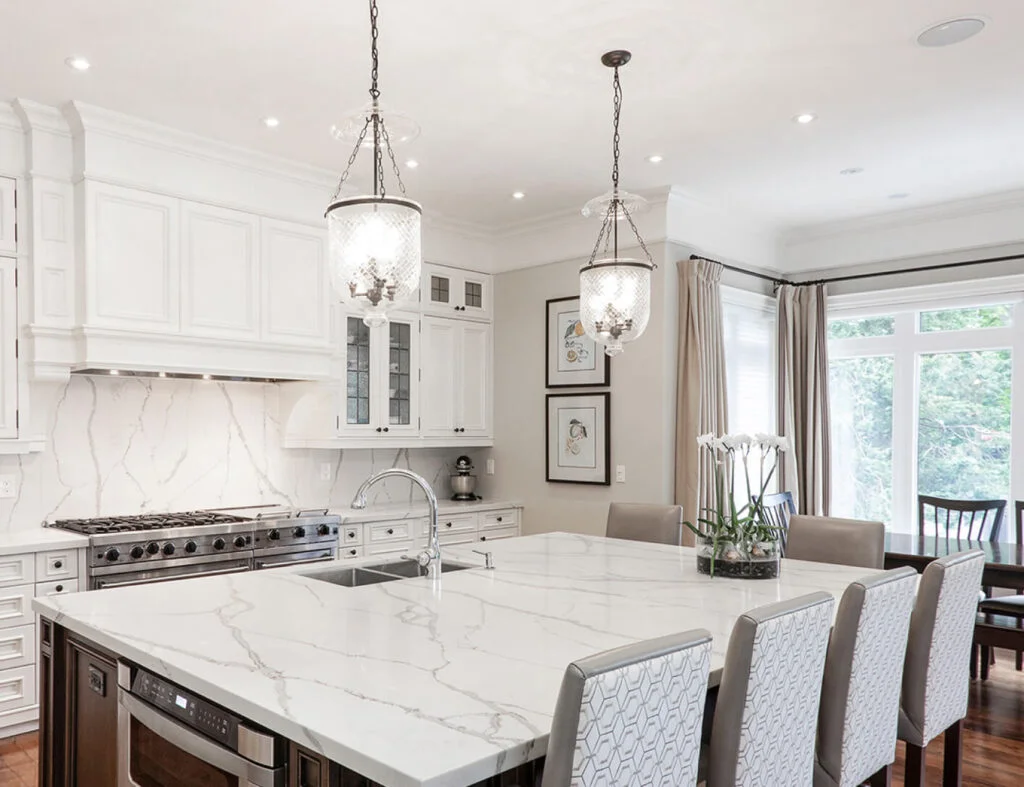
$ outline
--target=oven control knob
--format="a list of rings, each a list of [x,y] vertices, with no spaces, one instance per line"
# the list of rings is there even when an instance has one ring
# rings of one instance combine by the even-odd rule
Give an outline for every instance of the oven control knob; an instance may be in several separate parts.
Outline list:
[[[117,561],[120,555],[119,551],[116,547],[112,547],[106,551],[105,556],[105,560],[112,562]]]
[[[293,536],[296,538],[302,538],[306,536],[306,532],[304,527],[296,527],[293,531]]]
[[[318,535],[323,536],[330,535],[331,529],[329,525],[325,524],[321,524],[317,530]]]
[[[233,541],[235,548],[243,548],[246,544],[245,537],[241,536],[237,536]]]
[[[147,545],[146,550],[150,555],[156,555],[159,551],[159,546],[157,542],[151,542]]]
[[[164,555],[171,555],[175,553],[175,548],[174,544],[169,542],[164,545],[162,551]]]
[[[217,538],[213,543],[213,547],[218,550],[223,550],[227,542],[222,538]]]
[[[145,551],[142,546],[135,546],[131,549],[130,554],[133,559],[138,559],[144,556]]]
[[[193,553],[197,551],[198,545],[193,541],[188,541],[185,545],[185,551],[188,553]]]
[[[271,540],[280,540],[280,531],[277,529],[271,529],[268,534],[268,538]]]

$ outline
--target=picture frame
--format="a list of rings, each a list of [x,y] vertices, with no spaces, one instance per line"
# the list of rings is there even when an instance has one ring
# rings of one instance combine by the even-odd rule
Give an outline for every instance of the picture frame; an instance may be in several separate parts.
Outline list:
[[[611,482],[611,392],[550,394],[546,394],[546,482],[553,483],[589,484],[608,486]]]
[[[550,389],[592,387],[605,387],[610,385],[610,357],[603,352],[603,348],[583,332],[579,316],[579,296],[546,300],[546,313],[545,386]]]

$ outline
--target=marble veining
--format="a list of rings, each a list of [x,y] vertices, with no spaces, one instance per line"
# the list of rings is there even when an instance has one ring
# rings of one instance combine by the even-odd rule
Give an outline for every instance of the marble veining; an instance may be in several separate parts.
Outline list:
[[[704,627],[714,636],[711,670],[720,670],[732,625],[738,616],[753,607],[823,589],[837,596],[865,570],[786,560],[778,581],[713,580],[697,574],[693,550],[560,533],[493,542],[496,570],[473,569],[444,575],[437,584],[417,579],[358,588],[341,588],[287,570],[189,580],[169,586],[146,586],[35,600],[36,609],[83,635],[321,753],[338,762],[390,787],[437,787],[469,784],[543,754],[563,670],[572,659],[665,633]],[[445,559],[482,564],[470,547],[445,548]]]

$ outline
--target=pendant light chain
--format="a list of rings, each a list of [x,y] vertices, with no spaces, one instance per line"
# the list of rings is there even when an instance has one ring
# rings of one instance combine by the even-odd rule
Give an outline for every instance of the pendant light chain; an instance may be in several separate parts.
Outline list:
[[[614,189],[613,196],[614,199],[618,200],[619,176],[620,140],[620,133],[619,129],[623,95],[622,92],[618,65],[614,69],[613,89],[614,91],[614,108],[613,161],[612,180]]]

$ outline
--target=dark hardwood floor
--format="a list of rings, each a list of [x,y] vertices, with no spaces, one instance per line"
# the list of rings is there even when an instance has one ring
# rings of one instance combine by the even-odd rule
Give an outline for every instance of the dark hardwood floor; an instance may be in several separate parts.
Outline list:
[[[972,681],[970,706],[964,737],[964,785],[971,787],[1021,787],[1024,783],[1024,673],[1015,672],[1012,654],[1000,653],[987,682]],[[36,787],[38,752],[36,734],[28,734],[0,741],[0,787]],[[930,745],[927,758],[927,785],[941,786],[942,748],[941,740]],[[894,785],[903,785],[903,752],[900,744],[895,770]]]

